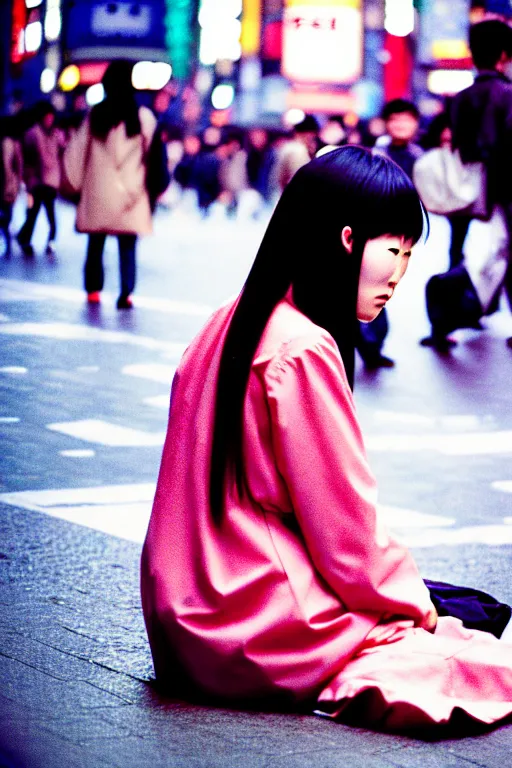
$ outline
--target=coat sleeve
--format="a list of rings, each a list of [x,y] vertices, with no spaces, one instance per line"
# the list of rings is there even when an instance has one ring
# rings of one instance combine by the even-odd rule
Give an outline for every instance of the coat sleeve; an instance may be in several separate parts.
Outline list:
[[[91,140],[89,122],[89,118],[85,118],[78,130],[71,139],[64,152],[63,157],[63,167],[65,176],[71,187],[75,192],[81,192],[83,185],[90,142]]]
[[[404,616],[420,621],[431,607],[430,597],[409,551],[388,535],[378,516],[376,484],[368,465],[352,396],[338,349],[329,335],[320,340],[282,353],[269,365],[266,375],[267,394],[272,426],[273,444],[278,468],[285,481],[302,534],[315,567],[350,611],[375,611],[383,617]]]

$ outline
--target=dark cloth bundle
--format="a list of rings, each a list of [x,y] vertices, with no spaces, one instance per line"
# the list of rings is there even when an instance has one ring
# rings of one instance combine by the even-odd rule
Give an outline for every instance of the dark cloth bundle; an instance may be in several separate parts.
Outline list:
[[[426,288],[426,300],[428,316],[432,326],[433,335],[442,337],[459,328],[467,328],[478,327],[478,323],[483,314],[483,310],[473,285],[465,267],[460,265],[442,274],[434,275],[428,282]]]
[[[425,580],[426,585],[430,592],[431,599],[437,611],[440,616],[450,616],[460,619],[466,628],[479,630],[492,634],[496,637],[500,638],[512,615],[512,607],[500,602],[485,592],[468,587],[462,587],[435,581]]]

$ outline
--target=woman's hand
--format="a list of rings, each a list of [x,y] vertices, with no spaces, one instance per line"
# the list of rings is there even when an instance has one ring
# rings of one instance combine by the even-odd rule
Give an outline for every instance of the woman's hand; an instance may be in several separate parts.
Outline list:
[[[434,605],[431,602],[431,606],[427,614],[415,625],[431,633],[434,633],[437,625],[438,615],[437,611]]]

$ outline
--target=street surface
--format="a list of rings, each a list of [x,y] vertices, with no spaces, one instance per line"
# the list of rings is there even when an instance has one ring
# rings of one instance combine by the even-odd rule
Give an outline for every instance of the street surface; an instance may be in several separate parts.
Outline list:
[[[118,273],[116,240],[107,240],[105,289],[100,307],[87,307],[81,283],[86,237],[74,232],[74,207],[59,204],[57,254],[53,259],[43,253],[48,225],[41,214],[35,236],[36,258],[24,259],[14,243],[11,259],[0,258],[0,434],[2,443],[0,473],[0,599],[4,612],[0,625],[0,766],[194,765],[351,766],[507,766],[512,750],[512,727],[472,739],[436,744],[345,728],[305,716],[246,714],[162,702],[140,692],[153,673],[138,601],[138,558],[150,511],[166,427],[170,382],[183,350],[214,308],[240,290],[265,228],[265,221],[201,220],[190,213],[157,211],[154,236],[139,243],[137,288],[132,311],[117,311]],[[355,395],[369,456],[380,486],[380,501],[389,526],[411,546],[424,577],[477,586],[508,602],[512,601],[512,352],[503,341],[512,334],[512,318],[507,307],[484,321],[484,331],[457,331],[458,346],[444,356],[418,344],[429,328],[424,306],[424,285],[430,275],[446,270],[448,229],[445,220],[433,216],[430,241],[416,249],[408,272],[389,306],[390,332],[384,352],[396,360],[396,368],[367,372],[357,363]],[[62,677],[56,657],[48,662],[41,649],[87,661],[98,674],[116,670],[123,707],[73,700],[63,714],[59,708],[71,686],[95,685],[97,690],[116,689],[71,669]],[[56,676],[63,692],[59,695],[19,673],[21,667]],[[87,638],[87,649],[78,651],[68,634]],[[21,204],[16,212],[15,227],[24,217]],[[37,701],[54,695],[52,706]],[[166,730],[172,721],[175,743]],[[197,737],[203,748],[190,747]]]

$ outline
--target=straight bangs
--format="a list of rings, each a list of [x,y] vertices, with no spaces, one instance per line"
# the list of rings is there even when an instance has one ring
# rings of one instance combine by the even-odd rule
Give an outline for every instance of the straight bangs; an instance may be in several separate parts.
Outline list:
[[[390,158],[360,147],[343,147],[323,155],[311,162],[311,166],[318,164],[318,172],[323,176],[337,176],[336,191],[339,202],[339,215],[338,226],[347,224],[351,226],[360,248],[364,248],[366,241],[387,235],[402,236],[415,245],[423,238],[428,238],[429,228],[428,214],[412,181],[402,169]]]
[[[367,193],[364,216],[359,223],[361,238],[365,241],[388,235],[401,237],[415,245],[422,240],[426,242],[430,229],[428,214],[413,184],[398,166],[394,167],[390,164],[387,169],[388,173],[381,175],[380,182],[377,188]]]

